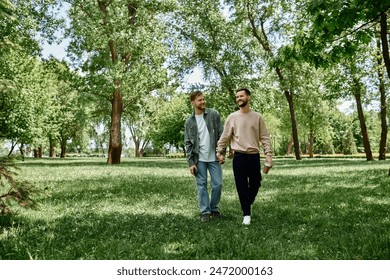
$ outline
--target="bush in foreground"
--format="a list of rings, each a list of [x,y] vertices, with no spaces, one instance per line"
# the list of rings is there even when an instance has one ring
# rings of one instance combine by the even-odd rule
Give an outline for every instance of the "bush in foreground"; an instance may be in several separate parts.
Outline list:
[[[12,215],[16,213],[13,209],[18,206],[21,207],[35,208],[36,204],[32,197],[37,191],[35,187],[30,183],[24,180],[18,180],[16,170],[18,169],[13,159],[11,158],[1,158],[0,161],[0,214],[1,218]]]

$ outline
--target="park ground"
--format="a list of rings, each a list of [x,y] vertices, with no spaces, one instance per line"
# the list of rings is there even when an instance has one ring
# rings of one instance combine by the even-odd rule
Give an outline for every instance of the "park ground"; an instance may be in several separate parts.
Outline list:
[[[213,259],[228,260],[261,259],[292,260],[296,259],[309,260],[353,260],[390,259],[390,182],[388,161],[377,161],[368,162],[361,158],[317,158],[298,161],[291,158],[275,158],[272,171],[263,177],[262,187],[253,208],[252,224],[248,227],[241,226],[242,217],[233,179],[230,159],[223,167],[224,181],[221,208],[224,218],[205,223],[200,222],[197,205],[195,182],[188,169],[184,159],[149,158],[137,159],[123,159],[120,165],[107,165],[104,158],[67,158],[63,159],[27,159],[20,163],[19,176],[31,182],[43,192],[36,199],[39,204],[38,210],[19,209],[18,214],[11,219],[2,218],[0,233],[0,259],[77,260],[85,259],[104,260],[132,259],[137,260],[151,259],[158,260],[170,259],[187,260]]]

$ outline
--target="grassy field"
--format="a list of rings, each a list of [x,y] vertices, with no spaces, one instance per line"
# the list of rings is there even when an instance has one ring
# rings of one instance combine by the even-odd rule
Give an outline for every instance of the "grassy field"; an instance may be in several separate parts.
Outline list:
[[[145,259],[164,260],[233,259],[273,259],[277,260],[308,259],[352,259],[390,259],[390,178],[388,174],[389,162],[367,162],[363,159],[305,159],[298,161],[291,159],[274,159],[275,166],[268,175],[263,176],[263,184],[253,208],[252,224],[248,227],[241,226],[242,216],[233,180],[230,159],[224,166],[224,188],[220,207],[225,217],[205,224],[200,222],[198,213],[195,183],[183,159],[168,159],[146,158],[142,159],[126,159],[118,166],[107,165],[104,159],[29,159],[21,163],[20,177],[28,180],[47,193],[39,198],[40,206],[38,210],[21,210],[12,222],[6,225],[3,219],[0,231],[0,259],[36,259],[67,260],[94,259],[100,260]]]

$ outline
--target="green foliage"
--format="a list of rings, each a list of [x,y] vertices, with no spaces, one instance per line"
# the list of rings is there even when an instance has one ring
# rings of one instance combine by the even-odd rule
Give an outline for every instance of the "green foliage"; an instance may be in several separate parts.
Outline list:
[[[291,88],[303,151],[309,135],[314,134],[314,149],[316,153],[343,153],[346,132],[352,130],[354,140],[361,151],[362,135],[355,114],[352,120],[336,110],[336,101],[340,98],[353,99],[353,77],[359,78],[364,106],[378,99],[376,85],[375,52],[371,40],[378,15],[389,8],[389,1],[338,1],[334,0],[306,1],[209,0],[199,1],[134,1],[137,17],[131,17],[128,1],[99,1],[92,4],[84,0],[68,1],[70,25],[66,32],[72,41],[67,53],[73,60],[74,72],[67,63],[51,59],[42,62],[38,57],[42,40],[55,41],[54,30],[64,22],[55,15],[62,1],[13,1],[1,0],[0,51],[0,136],[20,145],[43,146],[62,144],[73,150],[88,148],[87,131],[102,152],[109,140],[111,111],[114,89],[121,89],[123,105],[123,127],[132,127],[132,138],[140,140],[144,149],[152,138],[151,149],[172,146],[180,149],[182,143],[183,121],[191,112],[190,104],[174,92],[190,91],[183,79],[195,67],[200,67],[206,83],[194,87],[203,89],[207,96],[207,106],[217,109],[224,118],[235,110],[234,91],[238,86],[247,86],[253,91],[251,107],[267,117],[275,151],[282,156],[286,152],[291,133],[291,119],[289,109],[285,101],[283,90]],[[379,141],[379,123],[374,111],[366,112],[366,120],[373,149],[377,149]],[[327,70],[314,68],[305,62],[316,60],[319,66],[330,66]],[[283,71],[284,80],[280,81],[274,69],[279,66]],[[107,4],[107,15],[97,4]],[[104,127],[104,131],[97,131],[97,127]],[[112,47],[117,51],[111,54]]]
[[[3,18],[8,18],[12,17],[12,12],[11,14],[10,10],[13,6],[12,5],[9,1],[10,0],[0,0],[0,17]]]
[[[10,158],[0,158],[0,224],[2,228],[6,224],[3,224],[3,220],[6,221],[5,217],[15,214],[15,210],[16,206],[27,208],[36,208],[37,205],[35,200],[33,200],[33,196],[37,194],[37,189],[30,183],[24,180],[16,179],[17,174],[16,171],[17,167],[14,161]]]
[[[6,13],[8,17],[2,18],[0,26],[0,42],[4,37],[8,41],[7,46],[17,49],[32,56],[38,56],[41,50],[40,43],[37,38],[40,37],[41,41],[47,40],[49,43],[55,40],[54,34],[59,26],[62,26],[64,20],[56,19],[55,15],[56,11],[56,0],[31,0],[21,1],[15,0],[5,1],[3,0],[0,5],[0,9],[1,13]]]
[[[7,79],[12,80],[13,88],[5,90],[0,98],[1,106],[3,109],[0,113],[0,125],[3,138],[4,137],[17,140],[21,142],[31,143],[36,139],[42,138],[43,126],[43,121],[46,116],[44,111],[46,102],[50,99],[50,86],[47,86],[51,81],[42,79],[42,73],[37,60],[21,53],[10,50],[10,55],[6,56],[8,61],[6,73]]]
[[[149,120],[144,118],[149,114],[141,109],[145,103],[145,99],[154,92],[167,86],[169,73],[165,64],[167,57],[167,48],[165,43],[168,39],[166,35],[166,25],[163,14],[170,9],[170,2],[155,3],[141,2],[129,3],[123,0],[117,1],[101,1],[91,4],[77,0],[72,2],[69,14],[71,22],[68,32],[71,38],[69,50],[84,72],[86,79],[86,89],[94,101],[99,100],[95,104],[100,116],[104,114],[111,117],[110,136],[110,150],[108,163],[119,163],[122,146],[121,124],[122,112],[126,113],[126,120],[133,134],[132,136],[137,145],[143,140],[145,144],[148,142],[147,129],[142,128]],[[112,153],[116,155],[112,160]]]
[[[181,48],[172,61],[177,66],[173,68],[177,71],[187,73],[196,66],[202,69],[202,73],[208,82],[207,86],[203,85],[206,92],[212,93],[209,99],[212,103],[214,107],[219,109],[222,115],[226,115],[223,109],[230,111],[234,108],[234,102],[232,106],[226,106],[226,102],[233,100],[235,89],[243,85],[249,86],[253,77],[257,75],[262,66],[257,57],[258,51],[255,47],[252,42],[247,39],[245,28],[242,23],[230,19],[226,13],[227,7],[221,5],[221,1],[210,0],[208,1],[198,1],[180,0],[175,12],[173,21]]]
[[[0,62],[3,66],[0,72],[0,136],[22,145],[44,145],[49,134],[55,134],[52,122],[53,113],[57,110],[56,104],[52,103],[54,97],[58,92],[58,87],[52,73],[46,72],[37,56],[40,50],[38,35],[42,31],[40,38],[44,38],[50,41],[54,40],[54,32],[62,20],[56,20],[54,16],[55,10],[54,1],[10,1],[16,5],[10,5],[7,11],[9,15],[1,24],[0,33],[0,38],[6,40],[5,47],[0,49]]]
[[[104,159],[83,159],[61,159],[26,160],[22,165],[22,177],[29,177],[38,188],[46,187],[50,196],[40,198],[40,211],[23,210],[16,218],[13,225],[0,233],[0,259],[73,260],[89,259],[100,260],[213,260],[217,259],[276,260],[387,260],[390,253],[388,223],[389,212],[388,163],[379,161],[367,162],[363,159],[304,159],[298,162],[291,158],[276,158],[271,173],[263,177],[262,187],[253,206],[252,225],[248,228],[241,226],[242,216],[234,183],[231,160],[223,166],[224,188],[220,207],[225,217],[220,220],[212,220],[207,226],[199,221],[195,181],[189,173],[184,159],[126,159],[118,166],[107,166]]]
[[[362,0],[350,1],[328,0],[312,0],[308,1],[299,1],[299,6],[302,10],[302,26],[298,35],[294,39],[296,43],[295,47],[297,52],[306,59],[315,62],[316,66],[325,65],[344,58],[351,58],[361,45],[370,43],[374,35],[372,27],[373,23],[377,22],[381,14],[389,10],[390,4],[386,1],[368,1]],[[307,26],[307,22],[312,23]]]
[[[171,100],[167,101],[161,105],[160,109],[156,112],[155,119],[155,127],[153,132],[151,136],[153,140],[153,145],[157,147],[163,147],[168,144],[178,149],[183,147],[184,143],[184,124],[187,117],[191,114],[192,110],[191,104],[187,95],[181,94],[173,96]]]
[[[50,78],[54,81],[56,86],[53,89],[53,94],[50,101],[50,111],[46,112],[47,118],[45,121],[45,126],[47,129],[47,135],[52,145],[59,146],[63,149],[65,149],[69,140],[71,140],[77,146],[82,144],[84,132],[89,115],[90,107],[87,103],[83,94],[83,90],[80,86],[81,78],[75,71],[71,69],[65,61],[59,61],[53,58],[50,58],[42,63],[46,79]]]
[[[346,131],[346,132],[343,139],[343,154],[348,155],[356,154],[357,153],[357,149],[353,133],[351,129],[350,129]]]
[[[351,128],[351,118],[338,111],[336,111],[329,115],[329,123],[331,127],[332,139],[332,145],[334,148],[335,153],[343,153],[344,148],[345,137],[347,133]]]
[[[139,97],[165,84],[167,75],[166,70],[163,65],[166,57],[166,50],[163,43],[166,39],[163,22],[158,20],[159,11],[157,6],[149,5],[145,3],[135,3],[136,17],[134,24],[128,23],[133,20],[129,14],[128,2],[124,1],[107,2],[102,1],[107,7],[106,14],[102,11],[97,3],[90,5],[81,1],[73,1],[70,11],[71,26],[68,31],[71,36],[70,52],[75,58],[83,58],[85,53],[89,53],[89,59],[83,61],[82,69],[87,75],[90,92],[105,99],[106,102],[110,100],[115,86],[113,81],[118,80],[125,100],[125,107],[135,103]]]

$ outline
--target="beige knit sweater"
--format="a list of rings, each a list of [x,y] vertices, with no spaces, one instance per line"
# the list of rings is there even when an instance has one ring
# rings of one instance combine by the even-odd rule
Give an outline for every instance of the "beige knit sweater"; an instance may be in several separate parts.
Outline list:
[[[217,148],[217,152],[221,154],[225,154],[225,148],[230,142],[232,150],[243,153],[255,154],[260,152],[260,143],[262,143],[265,155],[272,155],[272,149],[268,131],[263,118],[259,113],[250,110],[248,113],[244,113],[237,111],[228,116],[225,123],[224,130],[218,142]]]

